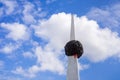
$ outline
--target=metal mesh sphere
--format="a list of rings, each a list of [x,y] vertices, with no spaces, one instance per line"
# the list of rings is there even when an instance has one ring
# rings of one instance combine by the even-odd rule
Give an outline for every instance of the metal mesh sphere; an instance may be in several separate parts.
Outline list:
[[[69,41],[65,46],[65,54],[68,56],[72,56],[77,54],[77,56],[78,58],[82,56],[83,52],[83,48],[81,43],[80,42],[76,40],[71,40],[73,41]]]

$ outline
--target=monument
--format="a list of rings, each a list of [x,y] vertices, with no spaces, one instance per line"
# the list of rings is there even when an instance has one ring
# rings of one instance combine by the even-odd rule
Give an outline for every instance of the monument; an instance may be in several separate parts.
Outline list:
[[[71,28],[70,37],[70,41],[68,42],[67,43],[64,48],[65,48],[65,53],[67,57],[68,55],[68,59],[67,74],[67,80],[79,80],[79,76],[78,63],[78,59],[82,56],[83,52],[83,48],[81,43],[77,40],[75,40],[75,30],[74,21],[74,17],[75,16],[71,15]]]

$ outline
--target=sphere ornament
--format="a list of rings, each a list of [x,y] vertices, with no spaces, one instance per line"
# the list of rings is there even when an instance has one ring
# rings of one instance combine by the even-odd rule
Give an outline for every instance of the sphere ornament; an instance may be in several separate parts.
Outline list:
[[[68,56],[72,56],[77,55],[77,58],[80,58],[82,56],[83,52],[83,47],[81,43],[77,40],[72,40],[68,42],[67,43],[64,48],[65,48],[65,54]]]

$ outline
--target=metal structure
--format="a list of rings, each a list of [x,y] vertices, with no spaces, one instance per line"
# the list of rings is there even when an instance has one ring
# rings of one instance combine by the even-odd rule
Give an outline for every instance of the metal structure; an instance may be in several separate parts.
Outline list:
[[[70,53],[70,55],[65,54],[68,56],[68,61],[67,74],[67,80],[79,80],[79,76],[78,63],[78,58],[81,57],[82,54],[83,52],[82,44],[78,41],[75,40],[75,33],[74,22],[74,18],[72,14],[71,17],[71,28],[70,37],[70,41],[66,44],[65,48],[65,52],[69,54],[71,50],[71,53],[73,52],[72,56]],[[78,53],[74,53],[75,51],[73,50],[76,50],[76,49],[74,48],[78,47],[77,51],[78,50],[79,51],[81,52],[79,52],[80,56],[78,57],[77,58]]]

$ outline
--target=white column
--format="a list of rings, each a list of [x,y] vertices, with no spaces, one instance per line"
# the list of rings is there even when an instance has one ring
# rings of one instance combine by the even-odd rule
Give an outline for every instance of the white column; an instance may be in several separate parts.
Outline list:
[[[78,60],[76,56],[76,58],[73,56],[68,56],[68,61],[67,74],[67,80],[79,80],[79,75],[78,64]],[[70,36],[70,40],[75,40],[75,35],[74,22],[74,18],[72,14],[71,17],[71,29]]]

